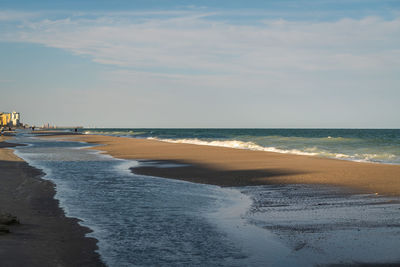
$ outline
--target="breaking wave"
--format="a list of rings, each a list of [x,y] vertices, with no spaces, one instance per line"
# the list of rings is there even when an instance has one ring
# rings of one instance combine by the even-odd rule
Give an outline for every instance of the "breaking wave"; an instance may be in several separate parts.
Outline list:
[[[239,149],[243,149],[259,151],[273,152],[282,153],[287,153],[303,155],[308,155],[313,156],[318,154],[313,152],[308,152],[302,151],[295,149],[286,150],[273,147],[264,147],[252,142],[247,142],[236,140],[229,140],[221,141],[217,140],[211,141],[206,141],[198,139],[162,139],[149,137],[147,139],[173,143],[180,143],[202,145],[224,147]]]
[[[396,129],[276,129],[193,129],[119,128],[88,128],[82,131],[85,134],[95,134],[136,138],[145,138],[174,143],[181,143],[225,147],[240,149],[312,156],[362,162],[368,162],[394,164],[400,164],[400,130]]]
[[[284,149],[271,146],[267,147],[259,145],[253,142],[248,142],[237,140],[212,140],[208,141],[202,140],[196,138],[180,139],[165,139],[150,137],[146,139],[174,143],[189,144],[210,146],[225,147],[237,149],[244,149],[249,150],[271,152],[287,154],[291,154],[311,156],[316,156],[328,158],[333,158],[343,160],[362,162],[387,163],[392,163],[400,161],[399,157],[393,154],[387,153],[358,153],[352,154],[340,153],[336,153],[315,147],[305,147],[302,149]]]

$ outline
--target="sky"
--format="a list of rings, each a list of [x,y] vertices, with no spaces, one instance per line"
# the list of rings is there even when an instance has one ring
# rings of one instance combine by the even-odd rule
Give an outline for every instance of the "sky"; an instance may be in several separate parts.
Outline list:
[[[155,0],[37,1],[0,0],[0,111],[7,112],[15,110],[21,113],[22,121],[31,125],[54,124],[59,126],[120,127],[136,128],[145,127],[315,128],[400,128],[400,0],[285,0],[279,1],[265,0],[231,1],[219,0]]]

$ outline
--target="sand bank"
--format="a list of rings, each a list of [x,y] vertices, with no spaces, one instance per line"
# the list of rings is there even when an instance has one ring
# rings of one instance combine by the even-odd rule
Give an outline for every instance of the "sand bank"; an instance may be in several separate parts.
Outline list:
[[[393,165],[355,162],[307,156],[258,151],[245,150],[220,147],[168,143],[154,140],[104,136],[98,135],[69,136],[69,138],[90,143],[105,145],[94,149],[101,150],[117,158],[140,160],[144,162],[154,161],[161,162],[170,162],[187,165],[177,167],[161,168],[155,164],[147,164],[133,169],[134,173],[185,180],[198,183],[204,183],[225,186],[235,186],[273,184],[323,184],[349,187],[359,191],[392,195],[400,195],[400,165]]]
[[[7,137],[0,137],[0,213],[8,213],[16,216],[20,223],[4,226],[11,232],[0,234],[0,266],[104,266],[95,250],[97,249],[97,240],[84,237],[90,230],[79,225],[77,219],[65,217],[64,213],[54,198],[55,192],[54,186],[51,182],[41,179],[43,173],[39,170],[30,166],[25,162],[13,154],[13,150],[5,149],[16,145],[4,142]]]

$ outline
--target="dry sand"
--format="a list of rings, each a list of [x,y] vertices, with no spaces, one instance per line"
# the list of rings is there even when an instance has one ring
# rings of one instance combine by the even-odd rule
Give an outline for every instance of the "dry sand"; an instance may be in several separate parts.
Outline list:
[[[51,182],[41,179],[43,173],[39,170],[32,167],[14,155],[12,150],[6,148],[16,145],[4,142],[7,137],[0,137],[0,213],[9,213],[17,217],[20,223],[2,227],[11,232],[0,234],[0,266],[104,266],[95,250],[97,249],[97,240],[84,237],[90,230],[79,225],[77,219],[65,217],[64,213],[54,198],[55,192],[54,186]]]
[[[395,165],[354,162],[298,155],[259,151],[254,151],[219,147],[169,143],[154,140],[104,136],[98,135],[77,135],[69,137],[81,141],[105,145],[94,149],[103,151],[117,158],[141,160],[146,161],[163,161],[187,164],[183,167],[167,168],[159,168],[155,165],[133,168],[134,173],[185,180],[198,183],[204,183],[225,186],[237,186],[288,183],[307,184],[325,184],[349,187],[363,192],[393,195],[400,195],[400,165]]]

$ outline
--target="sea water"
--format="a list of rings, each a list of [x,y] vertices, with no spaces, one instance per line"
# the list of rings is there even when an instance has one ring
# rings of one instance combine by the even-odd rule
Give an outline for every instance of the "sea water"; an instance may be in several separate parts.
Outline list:
[[[94,231],[89,235],[99,239],[99,253],[107,265],[112,266],[300,266],[311,266],[322,264],[376,262],[400,262],[400,198],[375,195],[351,194],[340,188],[304,185],[266,186],[227,188],[132,174],[130,168],[140,165],[137,161],[121,160],[86,149],[89,144],[70,141],[44,140],[20,134],[14,142],[25,143],[30,145],[16,148],[16,154],[35,167],[43,169],[46,174],[44,178],[56,183],[56,197],[68,216],[82,219],[81,223]]]
[[[154,139],[168,142],[229,147],[240,149],[247,149],[254,150],[317,156],[346,160],[396,164],[400,164],[400,129],[214,129],[152,129],[108,128],[104,129],[98,128],[83,129],[82,132],[88,134],[99,134]]]
[[[132,174],[129,168],[140,164],[135,161],[119,160],[92,150],[87,150],[87,143],[47,140],[23,136],[19,136],[14,142],[30,145],[16,148],[16,154],[33,166],[41,169],[46,173],[45,177],[56,184],[56,196],[67,216],[82,219],[81,223],[94,231],[89,235],[99,239],[99,253],[108,266],[239,266],[282,265],[293,264],[294,260],[286,257],[291,251],[269,232],[249,224],[242,216],[246,213],[252,203],[249,197],[234,189],[224,189],[216,186],[197,184],[181,181]]]

